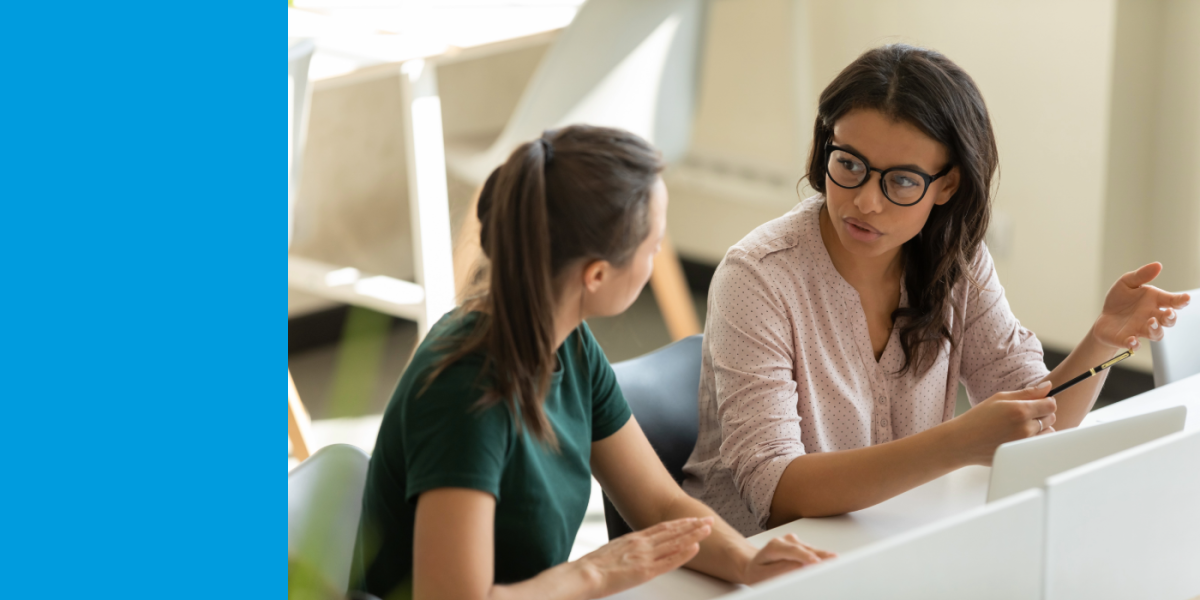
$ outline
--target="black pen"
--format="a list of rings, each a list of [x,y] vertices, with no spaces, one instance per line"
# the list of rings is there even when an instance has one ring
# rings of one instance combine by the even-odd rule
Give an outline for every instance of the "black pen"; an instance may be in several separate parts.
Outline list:
[[[1067,382],[1051,390],[1046,396],[1053,396],[1096,374],[1129,357],[1135,353],[1131,350],[1126,350],[1098,366],[1091,369],[1087,372],[1083,373]]]

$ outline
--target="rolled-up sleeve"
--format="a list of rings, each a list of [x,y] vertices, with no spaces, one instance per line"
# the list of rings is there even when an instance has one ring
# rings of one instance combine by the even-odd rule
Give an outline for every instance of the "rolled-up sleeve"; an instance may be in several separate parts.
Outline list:
[[[1049,373],[1044,362],[1042,345],[1034,333],[1022,326],[1010,309],[990,255],[985,246],[981,248],[972,266],[973,276],[981,287],[969,286],[961,356],[961,378],[966,388],[971,404],[975,405],[1000,392],[1017,390],[1037,382]]]
[[[761,526],[765,526],[776,487],[784,470],[793,459],[804,454],[797,403],[793,330],[786,306],[772,286],[769,267],[736,249],[730,252],[714,277],[706,330],[714,375],[721,440],[720,451],[721,462],[731,473],[739,494]]]

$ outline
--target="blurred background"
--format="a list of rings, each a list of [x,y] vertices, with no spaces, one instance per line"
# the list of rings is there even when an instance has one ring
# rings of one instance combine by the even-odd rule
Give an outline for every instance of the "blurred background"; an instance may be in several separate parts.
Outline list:
[[[468,1],[294,0],[289,3],[289,368],[310,448],[341,440],[371,450],[380,415],[422,331],[448,306],[464,267],[453,254],[471,232],[472,200],[483,176],[518,142],[535,137],[543,128],[582,120],[626,124],[662,146],[670,165],[664,176],[671,195],[668,231],[675,250],[630,312],[590,323],[612,363],[634,357],[702,328],[709,280],[727,248],[757,226],[785,212],[811,193],[802,183],[819,92],[842,68],[866,49],[902,41],[942,51],[974,77],[988,103],[1002,158],[988,243],[1014,313],[1040,337],[1052,367],[1086,334],[1108,288],[1121,273],[1156,259],[1166,267],[1156,285],[1177,291],[1200,288],[1200,0],[713,0],[709,1],[537,0]],[[1142,352],[1113,371],[1100,404],[1111,403],[1153,387],[1149,352]],[[578,552],[604,542],[603,518],[591,510]]]

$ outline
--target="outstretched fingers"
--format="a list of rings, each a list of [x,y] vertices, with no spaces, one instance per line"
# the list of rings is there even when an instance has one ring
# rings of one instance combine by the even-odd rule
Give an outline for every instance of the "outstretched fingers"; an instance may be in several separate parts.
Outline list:
[[[1154,280],[1161,272],[1163,267],[1161,263],[1155,262],[1143,266],[1136,270],[1126,273],[1120,278],[1121,282],[1130,288],[1135,289]]]
[[[643,531],[651,543],[660,544],[701,529],[706,526],[711,528],[712,522],[712,517],[696,518],[692,517],[672,520],[662,522]]]
[[[1158,321],[1157,317],[1150,317],[1147,322],[1147,327],[1148,331],[1147,338],[1153,341],[1159,341],[1163,338],[1164,332]]]
[[[1171,294],[1169,299],[1171,307],[1175,309],[1181,309],[1189,305],[1191,298],[1189,293],[1177,293],[1175,294]]]
[[[704,520],[696,519],[701,522],[698,527],[679,530],[674,536],[652,538],[653,548],[651,556],[656,561],[677,557],[680,553],[689,554],[680,564],[687,561],[698,552],[698,544],[711,534],[712,529],[710,524]]]

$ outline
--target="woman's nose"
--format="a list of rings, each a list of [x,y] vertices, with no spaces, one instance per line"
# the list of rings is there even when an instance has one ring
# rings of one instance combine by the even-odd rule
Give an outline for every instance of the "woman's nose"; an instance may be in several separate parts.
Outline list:
[[[871,173],[867,182],[860,187],[854,202],[859,211],[864,214],[880,213],[888,201],[884,194],[876,173]]]

